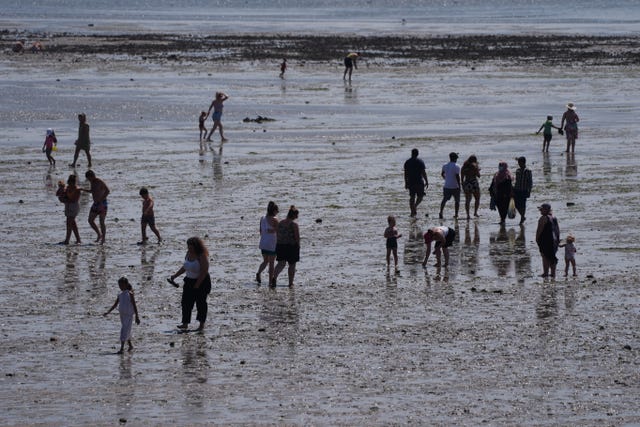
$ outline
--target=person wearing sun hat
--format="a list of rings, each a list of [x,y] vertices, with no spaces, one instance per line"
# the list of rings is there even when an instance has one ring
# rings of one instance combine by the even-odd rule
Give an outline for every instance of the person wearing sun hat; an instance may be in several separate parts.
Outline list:
[[[571,151],[573,154],[575,147],[575,140],[578,139],[578,126],[579,118],[576,112],[576,108],[573,102],[569,102],[566,106],[567,109],[564,113],[562,117],[560,128],[564,128],[567,143],[565,153]]]
[[[541,216],[538,222],[536,233],[536,242],[539,248],[542,257],[543,271],[540,277],[555,277],[556,267],[558,260],[556,255],[559,245],[559,241],[560,231],[557,219],[552,214],[551,206],[547,203],[544,203],[538,207],[540,211]]]

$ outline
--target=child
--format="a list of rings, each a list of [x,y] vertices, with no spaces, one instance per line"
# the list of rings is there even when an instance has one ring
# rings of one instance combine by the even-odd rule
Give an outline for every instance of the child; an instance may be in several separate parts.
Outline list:
[[[560,128],[552,124],[553,116],[547,116],[547,120],[544,122],[536,133],[539,134],[542,129],[544,129],[543,136],[544,137],[543,142],[543,147],[542,152],[548,152],[551,139],[552,139],[552,128],[558,129],[560,132]]]
[[[568,274],[569,266],[570,264],[572,267],[574,277],[577,276],[576,271],[575,253],[577,252],[576,248],[574,244],[575,240],[574,236],[568,235],[566,238],[566,243],[558,245],[561,247],[565,247],[565,278]]]
[[[160,234],[155,225],[155,220],[153,208],[154,206],[154,201],[150,196],[147,188],[144,187],[140,189],[139,193],[143,200],[142,207],[141,226],[142,240],[136,244],[143,245],[147,243],[148,239],[146,235],[146,230],[147,224],[158,239],[158,243],[161,243],[162,241]]]
[[[280,64],[280,68],[281,72],[279,76],[281,77],[279,78],[284,78],[284,75],[287,68],[287,62],[286,58],[284,58],[282,63]]]
[[[208,115],[205,111],[201,111],[201,113],[199,117],[200,144],[200,152],[203,153],[206,149],[206,148],[203,143],[205,138],[207,134],[207,129],[205,125],[205,122],[208,116]]]
[[[54,130],[50,128],[46,130],[46,135],[42,150],[45,154],[50,164],[51,165],[55,166],[55,159],[51,155],[52,151],[54,150],[57,145],[57,140]]]
[[[222,92],[216,92],[215,97],[211,104],[207,113],[207,115],[210,114],[212,109],[214,110],[212,117],[214,124],[206,140],[206,141],[211,142],[212,135],[217,128],[219,128],[222,143],[227,141],[223,134],[223,127],[221,121],[223,110],[223,102],[229,98],[227,95]]]
[[[395,269],[396,274],[398,272],[398,268],[397,239],[401,237],[396,227],[396,220],[394,216],[390,215],[387,219],[388,223],[388,227],[384,230],[384,236],[386,239],[386,244],[387,254],[386,252],[387,270],[390,266],[390,257],[391,253],[393,253]]]
[[[126,277],[122,277],[118,280],[118,284],[121,291],[116,299],[114,305],[103,315],[106,316],[117,307],[120,313],[121,325],[120,337],[121,347],[117,354],[123,354],[125,340],[128,344],[128,350],[132,352],[133,348],[131,341],[131,333],[133,317],[135,314],[135,320],[136,324],[140,324],[137,307],[135,301],[133,291],[131,285]]]

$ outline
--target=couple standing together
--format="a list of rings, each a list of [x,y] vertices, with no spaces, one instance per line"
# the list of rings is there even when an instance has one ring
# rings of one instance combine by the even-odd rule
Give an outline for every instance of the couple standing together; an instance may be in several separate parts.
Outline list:
[[[288,263],[288,272],[289,286],[293,286],[294,282],[296,264],[299,260],[300,256],[300,241],[299,228],[296,221],[300,212],[293,204],[289,209],[286,219],[279,221],[277,217],[279,210],[277,205],[273,201],[269,201],[266,215],[261,218],[259,227],[260,237],[259,247],[263,257],[263,261],[260,265],[256,275],[256,283],[261,284],[261,274],[268,266],[269,284],[270,288],[276,286],[278,276],[284,268]],[[279,262],[274,266],[276,260]]]

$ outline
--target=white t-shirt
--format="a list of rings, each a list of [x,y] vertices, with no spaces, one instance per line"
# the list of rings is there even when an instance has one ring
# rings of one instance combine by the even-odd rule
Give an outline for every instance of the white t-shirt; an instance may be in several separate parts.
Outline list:
[[[444,175],[444,188],[449,189],[456,189],[460,188],[457,180],[456,176],[460,175],[461,167],[454,162],[450,162],[442,166],[442,171]]]

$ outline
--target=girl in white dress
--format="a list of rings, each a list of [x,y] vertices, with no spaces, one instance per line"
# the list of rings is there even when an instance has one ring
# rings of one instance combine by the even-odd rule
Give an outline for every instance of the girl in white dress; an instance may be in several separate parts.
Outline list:
[[[126,277],[122,277],[118,280],[118,284],[121,291],[114,304],[103,316],[106,316],[117,307],[120,313],[121,327],[120,335],[121,347],[118,354],[123,354],[125,340],[128,344],[128,350],[132,352],[133,348],[131,341],[131,333],[134,314],[136,324],[140,324],[138,313],[133,291],[131,285]]]

